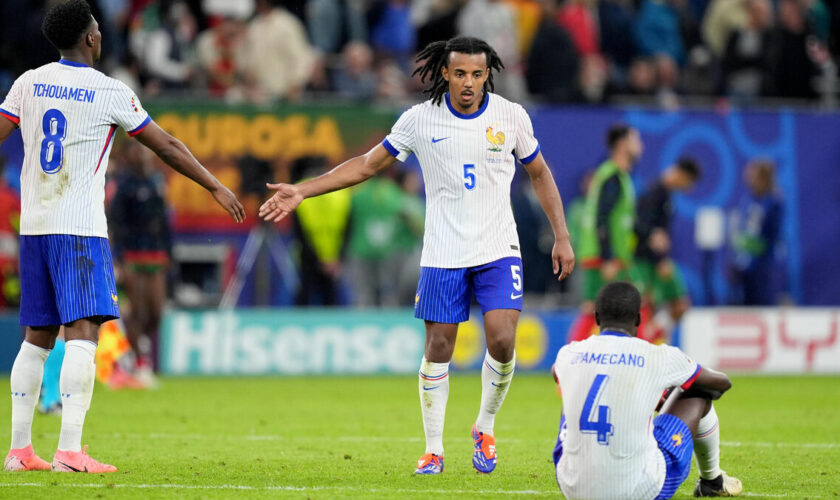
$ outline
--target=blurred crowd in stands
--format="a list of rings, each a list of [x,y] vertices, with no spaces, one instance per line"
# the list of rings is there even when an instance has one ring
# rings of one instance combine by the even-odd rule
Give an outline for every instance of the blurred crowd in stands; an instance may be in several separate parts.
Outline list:
[[[507,69],[498,81],[498,91],[515,100],[584,103],[643,101],[673,108],[688,97],[699,96],[747,106],[761,99],[797,99],[834,106],[838,88],[836,60],[840,50],[840,0],[372,0],[90,0],[104,37],[102,69],[137,89],[146,99],[164,93],[210,96],[234,102],[268,103],[326,94],[354,100],[399,99],[420,90],[419,82],[411,78],[414,54],[427,43],[461,34],[485,38],[499,53]],[[15,19],[0,31],[0,95],[25,70],[55,60],[55,51],[39,32],[45,7],[56,0],[4,0],[0,6],[2,19]]]

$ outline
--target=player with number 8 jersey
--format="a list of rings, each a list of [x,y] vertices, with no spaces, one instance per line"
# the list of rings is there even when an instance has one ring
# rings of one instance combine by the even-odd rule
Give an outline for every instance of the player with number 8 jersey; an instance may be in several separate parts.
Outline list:
[[[574,261],[559,192],[542,154],[525,109],[493,92],[493,74],[504,67],[496,53],[486,42],[474,38],[462,37],[430,44],[418,56],[420,80],[431,79],[430,99],[405,111],[384,140],[365,155],[350,159],[326,174],[296,185],[270,184],[277,192],[260,208],[260,215],[271,221],[282,219],[307,198],[355,185],[414,153],[419,160],[425,183],[427,209],[420,277],[415,300],[415,316],[425,320],[426,336],[425,350],[419,372],[419,393],[427,447],[414,472],[421,474],[443,473],[443,424],[449,389],[448,367],[453,353],[459,323],[468,320],[471,301],[474,296],[483,313],[487,348],[482,369],[481,405],[471,435],[474,441],[473,466],[478,472],[492,473],[497,463],[494,422],[512,381],[515,362],[515,330],[523,302],[522,260],[510,199],[511,184],[518,160],[526,170],[557,238],[552,253],[554,273],[562,280],[573,270]]]
[[[172,168],[206,188],[237,223],[244,219],[244,209],[233,194],[199,163],[181,142],[161,130],[143,109],[137,96],[125,85],[91,67],[100,56],[102,36],[85,0],[71,0],[53,5],[46,14],[41,28],[44,35],[58,50],[62,59],[27,72],[17,79],[0,106],[0,144],[19,126],[25,152],[21,175],[20,273],[21,277],[20,324],[26,326],[26,335],[11,371],[12,419],[12,443],[3,468],[15,471],[50,469],[63,472],[113,473],[117,468],[92,459],[81,446],[82,426],[93,395],[94,361],[99,325],[120,315],[109,243],[104,203],[105,173],[116,130],[119,126],[152,150]],[[41,385],[44,363],[62,325],[66,341],[60,380],[62,419],[58,448],[51,465],[35,455],[31,442],[31,424]]]

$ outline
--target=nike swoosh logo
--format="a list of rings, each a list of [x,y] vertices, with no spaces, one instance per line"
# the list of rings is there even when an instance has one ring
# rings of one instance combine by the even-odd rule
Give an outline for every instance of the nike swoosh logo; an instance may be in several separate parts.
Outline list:
[[[449,137],[437,138],[437,139],[433,137],[432,139],[432,143],[435,144],[435,143],[451,138]]]
[[[88,472],[87,469],[87,467],[85,467],[84,471],[81,470],[71,466],[63,462],[61,462],[59,461],[60,464],[66,467],[75,472]]]
[[[510,297],[513,301],[514,300],[521,298],[523,295],[524,294],[519,294],[517,295],[513,293],[511,293]]]
[[[495,382],[491,382],[491,385],[501,388],[505,387],[506,384],[496,384]]]
[[[423,390],[426,391],[433,390],[438,388],[441,386],[436,386],[434,387],[423,387]]]

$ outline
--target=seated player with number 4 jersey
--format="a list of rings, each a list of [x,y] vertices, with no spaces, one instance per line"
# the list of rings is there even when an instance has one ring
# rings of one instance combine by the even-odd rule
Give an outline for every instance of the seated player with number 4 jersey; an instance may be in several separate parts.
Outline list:
[[[554,458],[557,481],[564,496],[570,499],[670,499],[689,474],[693,451],[697,459],[700,478],[695,486],[694,497],[737,496],[743,488],[740,481],[725,474],[719,467],[719,432],[718,419],[712,403],[732,386],[726,374],[700,366],[678,348],[665,345],[654,345],[635,337],[640,320],[641,296],[634,286],[625,282],[615,282],[605,286],[597,296],[595,316],[602,334],[563,347],[558,353],[553,370],[563,396],[563,410]],[[667,389],[670,393],[654,419],[655,410]]]

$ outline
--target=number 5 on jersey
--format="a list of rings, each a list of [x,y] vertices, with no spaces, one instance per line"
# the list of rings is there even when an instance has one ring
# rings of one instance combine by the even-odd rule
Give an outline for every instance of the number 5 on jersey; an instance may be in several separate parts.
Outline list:
[[[603,405],[597,405],[609,376],[605,374],[598,374],[595,378],[586,398],[579,422],[579,426],[581,433],[588,434],[597,434],[597,440],[599,444],[605,445],[609,444],[608,439],[614,432],[614,426],[609,422],[610,412],[609,406]]]
[[[472,164],[464,164],[464,173],[465,185],[466,189],[471,190],[475,188],[476,183],[476,179],[474,171],[476,165]]]

